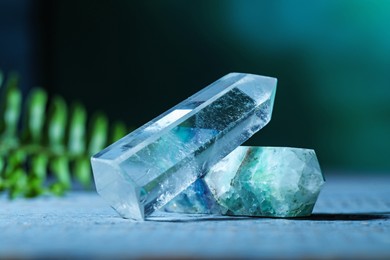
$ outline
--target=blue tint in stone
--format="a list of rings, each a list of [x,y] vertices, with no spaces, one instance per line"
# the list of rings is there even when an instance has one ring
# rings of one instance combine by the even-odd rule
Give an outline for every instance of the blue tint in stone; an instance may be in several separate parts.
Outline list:
[[[230,73],[210,85],[148,123],[93,156],[91,160],[97,192],[123,217],[138,220],[142,220],[156,210],[164,205],[203,175],[216,163],[245,141],[269,122],[271,117],[276,87],[276,78],[240,73]]]
[[[285,217],[301,217],[310,215],[322,187],[325,182],[314,150],[284,147],[250,147],[240,146],[212,167],[206,175],[198,180],[166,205],[163,210],[170,212],[191,213],[226,214],[230,215]]]

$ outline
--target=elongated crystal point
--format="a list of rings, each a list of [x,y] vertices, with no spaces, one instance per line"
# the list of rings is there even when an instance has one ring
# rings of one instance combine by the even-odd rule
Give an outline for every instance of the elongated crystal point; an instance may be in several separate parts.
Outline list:
[[[276,87],[276,78],[240,73],[230,73],[210,85],[138,129],[93,156],[91,160],[97,192],[123,217],[138,220],[142,220],[156,210],[164,205],[194,182],[198,178],[204,175],[211,167],[245,141],[269,122],[271,118]]]
[[[164,207],[166,212],[199,213],[256,216],[285,217],[301,217],[310,215],[312,211],[324,181],[318,161],[314,150],[284,147],[250,147],[240,146],[212,167],[204,177],[198,180]]]

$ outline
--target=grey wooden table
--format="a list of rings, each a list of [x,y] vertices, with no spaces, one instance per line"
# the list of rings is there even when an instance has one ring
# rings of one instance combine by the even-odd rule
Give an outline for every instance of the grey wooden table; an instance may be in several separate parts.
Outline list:
[[[228,257],[267,258],[271,257],[284,258],[342,258],[346,257],[369,258],[390,258],[390,175],[377,176],[373,175],[358,176],[349,174],[344,176],[336,175],[327,175],[327,182],[320,196],[312,216],[308,218],[297,219],[246,218],[188,215],[158,215],[145,222],[134,222],[120,218],[95,192],[73,192],[62,198],[46,197],[30,200],[20,199],[9,202],[4,195],[0,197],[0,258],[12,257],[16,258],[67,257],[107,257],[178,258],[182,257],[191,258]]]

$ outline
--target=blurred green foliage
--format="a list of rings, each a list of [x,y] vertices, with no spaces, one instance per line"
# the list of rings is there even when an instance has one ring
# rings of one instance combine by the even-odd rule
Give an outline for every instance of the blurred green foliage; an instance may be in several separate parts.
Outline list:
[[[7,191],[10,198],[21,197],[33,197],[47,193],[62,194],[72,186],[73,180],[76,180],[86,188],[90,188],[92,181],[91,176],[90,156],[102,149],[109,143],[113,142],[124,136],[127,132],[126,126],[120,122],[115,122],[110,130],[107,118],[101,113],[97,113],[92,116],[87,125],[87,114],[85,108],[80,103],[74,103],[69,109],[63,98],[59,96],[55,96],[49,99],[48,95],[42,88],[35,88],[30,91],[24,103],[22,93],[18,86],[18,76],[14,74],[9,75],[6,82],[0,71],[0,88],[1,92],[0,109],[0,191]]]

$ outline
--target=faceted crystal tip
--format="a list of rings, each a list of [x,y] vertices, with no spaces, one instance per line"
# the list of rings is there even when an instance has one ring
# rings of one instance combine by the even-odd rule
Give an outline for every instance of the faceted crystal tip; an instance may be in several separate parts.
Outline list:
[[[199,180],[167,205],[164,210],[188,213],[207,213],[235,215],[284,217],[300,217],[310,215],[312,211],[322,186],[325,182],[314,150],[283,147],[248,147],[240,146],[210,169],[206,176]],[[216,204],[220,206],[209,207]],[[199,188],[203,192],[198,192]]]
[[[230,73],[182,102],[153,120],[93,156],[91,160],[97,191],[122,217],[141,220],[165,204],[178,194],[184,190],[198,178],[204,175],[211,167],[262,128],[270,121],[276,89],[276,79],[262,76],[240,73]]]

